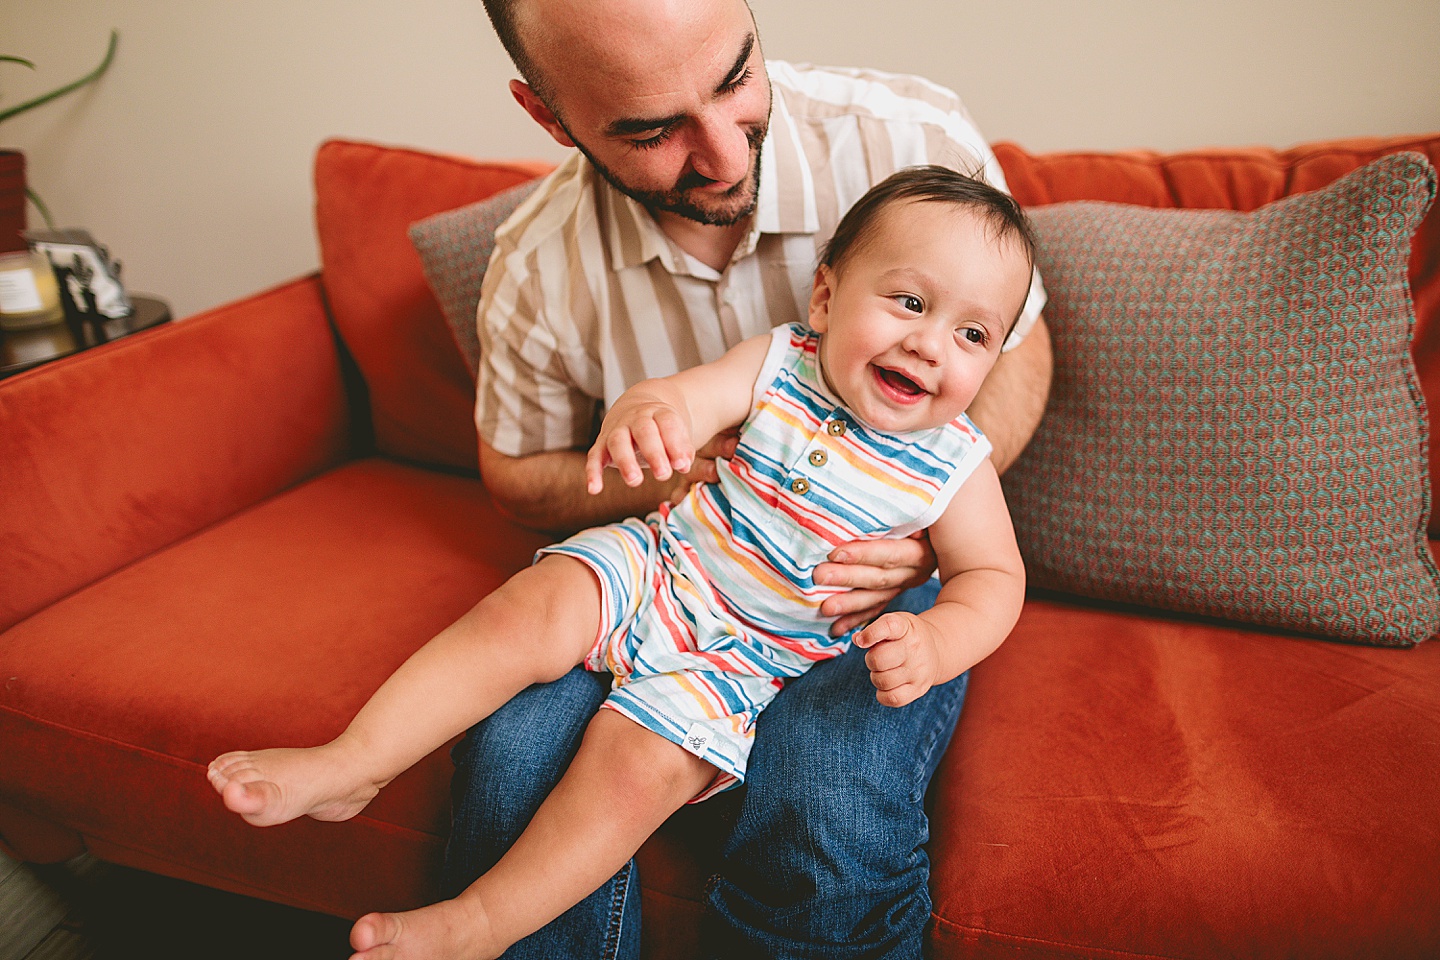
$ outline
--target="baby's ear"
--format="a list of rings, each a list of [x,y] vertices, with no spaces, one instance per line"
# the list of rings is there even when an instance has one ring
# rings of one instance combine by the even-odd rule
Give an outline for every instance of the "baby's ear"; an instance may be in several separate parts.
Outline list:
[[[830,304],[833,296],[834,274],[830,267],[822,264],[816,270],[809,306],[808,320],[811,329],[823,334],[828,326]]]

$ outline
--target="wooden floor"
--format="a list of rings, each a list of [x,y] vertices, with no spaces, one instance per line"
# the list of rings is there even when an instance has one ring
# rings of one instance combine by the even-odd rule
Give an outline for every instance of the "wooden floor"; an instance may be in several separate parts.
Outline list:
[[[21,864],[0,852],[0,960],[231,960],[261,958],[283,960],[337,960],[348,957],[348,921],[245,898],[80,857],[63,865],[39,866]]]

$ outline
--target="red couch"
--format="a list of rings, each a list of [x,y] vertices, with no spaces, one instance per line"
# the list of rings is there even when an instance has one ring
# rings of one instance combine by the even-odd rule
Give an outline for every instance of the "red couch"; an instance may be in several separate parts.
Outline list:
[[[15,855],[52,862],[86,849],[107,860],[346,917],[429,901],[447,826],[449,760],[441,750],[400,778],[354,821],[253,830],[222,810],[203,774],[208,759],[234,746],[318,743],[333,736],[402,658],[528,560],[543,538],[503,519],[476,476],[470,378],[423,278],[406,226],[542,173],[542,164],[479,162],[341,141],[321,148],[316,168],[320,274],[0,382],[0,836]],[[1440,957],[1440,642],[1403,650],[1349,646],[1064,599],[1033,598],[1009,642],[975,671],[965,714],[933,788],[934,955],[946,957]],[[1086,197],[1165,206],[1245,208],[1323,184],[1382,152],[1418,148],[1440,164],[1440,136],[1163,156],[1148,153],[1031,155],[1010,145],[998,149],[1016,196],[1030,205]],[[700,889],[714,861],[720,803],[684,811],[641,851],[647,957],[694,957]],[[1440,216],[1430,214],[1414,246],[1412,280],[1421,318],[1414,353],[1432,398],[1440,371]]]

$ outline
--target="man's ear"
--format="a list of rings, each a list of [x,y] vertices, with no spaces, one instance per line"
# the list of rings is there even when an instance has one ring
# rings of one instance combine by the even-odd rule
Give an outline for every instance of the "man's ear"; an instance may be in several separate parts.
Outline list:
[[[563,147],[574,147],[574,143],[549,107],[539,98],[529,84],[517,79],[512,79],[509,83],[509,89],[517,103]]]
[[[834,273],[828,266],[821,264],[816,271],[809,306],[808,320],[811,328],[818,333],[824,333],[828,326],[830,304],[833,296]]]

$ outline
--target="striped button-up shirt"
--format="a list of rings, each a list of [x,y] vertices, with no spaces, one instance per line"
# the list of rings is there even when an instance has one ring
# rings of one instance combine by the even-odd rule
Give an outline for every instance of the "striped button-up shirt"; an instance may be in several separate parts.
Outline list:
[[[724,271],[717,271],[685,252],[666,235],[644,207],[612,188],[578,152],[556,169],[502,227],[484,281],[478,317],[481,352],[475,418],[481,437],[498,452],[510,456],[586,447],[592,442],[601,414],[629,385],[717,359],[733,345],[785,323],[805,320],[819,249],[832,234],[842,214],[873,185],[904,166],[939,163],[1005,187],[1001,168],[955,94],[920,78],[863,70],[805,67],[770,60],[767,65],[774,95],[769,133],[760,151],[759,199],[749,228]],[[1043,307],[1044,293],[1037,274],[1025,309],[1006,346],[1013,346],[1030,329]]]

